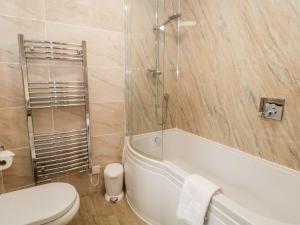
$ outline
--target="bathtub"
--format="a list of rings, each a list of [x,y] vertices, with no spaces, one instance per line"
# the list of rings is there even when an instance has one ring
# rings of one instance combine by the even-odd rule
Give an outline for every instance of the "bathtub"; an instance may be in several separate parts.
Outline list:
[[[298,172],[234,149],[178,129],[170,129],[163,132],[163,142],[157,141],[158,133],[152,133],[135,136],[132,141],[140,149],[144,149],[145,154],[137,152],[132,148],[127,137],[123,158],[125,172],[126,198],[134,212],[149,224],[174,225],[182,225],[180,221],[176,219],[176,212],[181,189],[185,178],[190,174],[198,174],[210,180],[222,188],[222,192],[213,197],[206,219],[206,224],[211,225],[239,224],[244,225],[300,225],[300,173]],[[144,156],[148,151],[158,154],[163,143],[163,160],[161,161]]]

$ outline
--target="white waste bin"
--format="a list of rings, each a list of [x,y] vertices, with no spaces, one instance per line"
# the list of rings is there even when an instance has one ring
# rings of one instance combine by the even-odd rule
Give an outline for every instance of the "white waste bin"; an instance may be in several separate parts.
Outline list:
[[[107,165],[104,171],[104,177],[106,193],[105,194],[105,199],[109,202],[114,203],[119,201],[124,198],[123,187],[123,178],[124,170],[122,164],[118,163],[114,163]]]

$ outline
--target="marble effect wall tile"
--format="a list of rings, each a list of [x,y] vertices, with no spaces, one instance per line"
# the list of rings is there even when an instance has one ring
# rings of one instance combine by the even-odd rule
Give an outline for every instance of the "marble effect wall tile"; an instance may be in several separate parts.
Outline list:
[[[4,148],[10,149],[21,148],[29,145],[28,139],[27,128],[26,115],[25,108],[23,107],[20,107],[16,108],[4,108],[0,109],[0,143],[6,147]]]
[[[41,64],[34,62],[30,62],[27,64],[28,78],[29,82],[45,82],[50,81],[50,72],[48,64],[44,60],[43,64]],[[22,80],[21,72],[20,75],[20,76]],[[22,84],[23,86],[23,83]]]
[[[85,111],[84,107],[80,106],[75,106],[77,107],[63,107],[57,108],[53,110],[53,114],[54,130],[57,132],[61,132],[68,131],[77,130],[85,128]]]
[[[76,62],[67,62],[69,63],[61,62],[51,62],[50,66],[49,67],[50,80],[61,81],[82,81],[84,80],[83,73],[83,69],[81,64]]]
[[[88,66],[114,67],[123,67],[123,48],[124,50],[123,41],[123,33],[101,29],[94,29],[63,24],[51,22],[46,22],[47,30],[47,38],[51,40],[63,41],[68,42],[74,42],[76,43],[85,40],[87,43],[87,50]]]
[[[19,17],[32,19],[41,20],[44,18],[44,5],[43,1],[27,0],[1,0],[0,3],[1,6],[0,10],[0,14],[4,15],[9,16]]]
[[[20,72],[20,66],[17,64],[12,64],[0,63],[0,82],[1,86],[0,91],[0,108],[7,107],[25,106],[24,105],[24,94],[23,89],[22,78]]]
[[[83,1],[77,0],[73,1],[67,0],[46,0],[46,20],[75,25],[80,26],[98,28],[102,28],[114,31],[123,31],[123,0],[87,0]]]
[[[5,191],[12,191],[20,188],[26,186],[31,185],[34,183],[34,179],[32,169],[31,156],[30,149],[28,148],[18,148],[20,149],[10,150],[15,153],[14,162],[11,168],[3,172]]]
[[[117,134],[112,134],[104,135],[92,138],[92,152],[93,164],[99,164],[102,166],[104,166],[110,163],[119,162],[121,161],[122,157],[124,137],[124,133],[115,133]]]
[[[99,194],[104,192],[104,183],[103,168],[100,173],[99,182],[99,184],[95,186],[90,183],[91,177],[91,176],[88,172],[84,172],[75,174],[67,175],[56,178],[55,181],[60,182],[66,182],[72,184],[76,189],[81,196],[86,195],[93,193],[99,192]],[[97,179],[95,176],[94,180],[95,183]]]
[[[27,38],[38,39],[44,39],[44,23],[40,21],[32,20],[26,20],[14,17],[8,17],[0,15],[0,21],[1,33],[6,35],[1,36],[0,49],[0,62],[10,62],[17,63],[19,62],[19,58],[18,39],[17,35],[21,33],[25,35]]]
[[[108,68],[90,67],[88,71],[89,73],[89,98],[91,103],[96,103],[119,102],[125,102],[124,93],[124,85],[125,81],[124,80],[123,69],[115,68]]]
[[[299,116],[295,110],[297,106],[295,100],[299,86],[299,69],[297,61],[299,61],[299,39],[300,31],[297,25],[299,21],[300,7],[293,1],[273,1],[271,6],[267,0],[261,1],[205,1],[190,0],[181,2],[182,21],[191,20],[197,23],[195,27],[180,27],[180,68],[181,72],[178,84],[178,96],[179,104],[177,112],[177,127],[199,135],[240,149],[247,152],[292,168],[300,170],[299,133],[295,122]],[[260,97],[286,98],[286,108],[284,117],[282,122],[263,119],[257,115]]]
[[[117,133],[124,132],[124,103],[120,102],[116,102],[114,103],[106,103],[92,104],[90,105],[91,117],[91,133],[92,137],[100,136],[101,135]]]
[[[53,109],[40,109],[38,110],[33,110],[32,114],[33,124],[33,128],[35,133],[38,134],[53,133],[54,131],[53,111]]]

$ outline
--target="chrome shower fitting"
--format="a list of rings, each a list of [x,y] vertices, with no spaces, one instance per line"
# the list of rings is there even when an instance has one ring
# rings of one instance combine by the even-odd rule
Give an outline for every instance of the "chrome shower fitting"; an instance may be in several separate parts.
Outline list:
[[[152,76],[155,77],[160,75],[163,73],[159,70],[155,69],[147,69],[147,74]]]
[[[153,30],[154,31],[156,31],[163,30],[164,26],[168,24],[174,20],[175,20],[181,17],[181,14],[180,13],[176,13],[168,17],[168,19],[163,23],[159,25],[154,27]]]

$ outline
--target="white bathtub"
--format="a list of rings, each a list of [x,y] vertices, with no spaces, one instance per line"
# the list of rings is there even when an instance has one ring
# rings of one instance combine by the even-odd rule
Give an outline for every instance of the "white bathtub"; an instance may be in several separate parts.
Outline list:
[[[163,136],[164,140],[163,161],[152,160],[133,150],[128,140],[125,146],[124,157],[126,192],[127,200],[134,211],[144,220],[150,224],[172,225],[183,224],[175,218],[181,188],[185,178],[189,174],[199,174],[222,187],[222,193],[214,196],[208,212],[207,225],[241,224],[246,225],[300,225],[300,173],[265,160],[250,155],[237,150],[177,129],[172,129],[164,132]],[[150,142],[155,149],[154,139],[157,134],[151,133],[137,136],[132,140],[142,147],[145,142],[145,149],[155,152],[159,151],[147,148]]]

